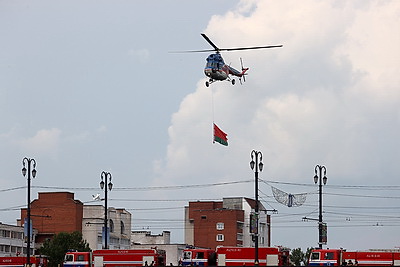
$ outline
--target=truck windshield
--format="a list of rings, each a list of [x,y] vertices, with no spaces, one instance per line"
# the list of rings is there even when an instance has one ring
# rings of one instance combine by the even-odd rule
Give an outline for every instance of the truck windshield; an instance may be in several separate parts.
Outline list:
[[[310,259],[313,260],[319,260],[320,258],[320,253],[316,252],[313,252],[311,255]]]
[[[73,261],[73,255],[69,254],[68,254],[64,256],[66,257],[65,258],[64,261],[67,262]]]
[[[191,251],[185,251],[183,254],[183,259],[191,259]]]

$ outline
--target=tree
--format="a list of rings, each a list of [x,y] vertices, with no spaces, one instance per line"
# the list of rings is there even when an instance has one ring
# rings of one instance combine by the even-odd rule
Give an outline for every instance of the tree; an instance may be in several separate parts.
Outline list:
[[[295,266],[306,265],[308,261],[309,256],[312,250],[312,248],[307,248],[307,250],[305,254],[301,249],[302,248],[296,248],[291,251],[290,258],[291,261]]]
[[[42,246],[39,250],[40,254],[45,255],[49,257],[49,267],[55,267],[59,265],[57,264],[62,264],[64,257],[65,253],[69,250],[86,251],[90,251],[89,245],[86,241],[82,239],[82,233],[76,231],[72,233],[62,232],[54,236],[53,239],[45,241]]]
[[[296,266],[304,265],[304,253],[302,252],[301,248],[296,248],[291,251],[290,258],[291,262]],[[303,264],[300,263],[302,263],[303,261]]]

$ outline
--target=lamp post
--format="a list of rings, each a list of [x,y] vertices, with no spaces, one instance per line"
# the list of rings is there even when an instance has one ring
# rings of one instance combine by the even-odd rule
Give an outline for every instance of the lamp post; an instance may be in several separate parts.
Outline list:
[[[316,165],[315,170],[314,183],[317,184],[319,180],[319,216],[318,220],[319,238],[319,248],[322,249],[323,240],[323,228],[322,209],[322,182],[325,186],[327,182],[326,171],[326,167],[324,166]],[[323,178],[322,175],[322,171],[323,173]]]
[[[35,168],[36,166],[36,160],[25,157],[22,162],[23,164],[22,173],[24,177],[28,174],[27,183],[28,187],[27,188],[27,223],[26,227],[27,231],[27,248],[26,254],[27,252],[27,257],[26,262],[27,266],[30,266],[30,254],[31,232],[31,217],[30,194],[31,176],[32,174],[32,178],[35,178],[37,172]],[[25,164],[27,164],[27,168],[26,169]],[[31,171],[31,167],[32,165],[32,169]]]
[[[253,150],[251,153],[251,159],[250,166],[253,171],[254,169],[255,177],[255,218],[256,224],[254,236],[255,236],[254,240],[255,244],[255,257],[254,264],[257,265],[259,264],[258,255],[258,244],[259,238],[258,233],[259,215],[259,211],[258,190],[258,173],[262,171],[263,167],[262,159],[262,155],[261,151],[257,151]]]
[[[112,190],[113,185],[111,181],[112,177],[111,173],[103,171],[101,174],[101,177],[100,188],[105,190],[105,202],[104,221],[104,244],[103,249],[108,249],[108,236],[107,238],[108,230],[108,213],[107,200],[108,202],[107,196],[107,192]],[[104,185],[107,184],[107,186]]]

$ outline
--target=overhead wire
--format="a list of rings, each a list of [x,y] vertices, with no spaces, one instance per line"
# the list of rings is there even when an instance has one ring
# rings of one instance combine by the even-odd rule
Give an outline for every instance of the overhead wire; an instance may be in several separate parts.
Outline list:
[[[373,221],[378,221],[385,222],[382,226],[397,225],[398,216],[392,216],[391,213],[396,214],[400,206],[377,206],[343,205],[324,205],[324,216],[333,223],[344,221],[348,218],[352,218],[345,225],[339,226],[332,225],[329,227],[354,227],[355,223],[364,222],[363,218],[372,218],[368,222],[371,227]],[[325,185],[323,195],[332,197],[336,196],[354,198],[389,199],[398,200],[400,196],[376,195],[353,194],[341,193],[336,193],[331,191],[337,190],[364,191],[362,190],[377,191],[387,190],[390,191],[400,190],[400,186],[382,185]],[[202,184],[176,185],[158,186],[136,187],[112,188],[116,191],[146,191],[169,190],[180,190],[240,184],[254,182],[253,178],[248,180]],[[313,208],[313,211],[308,211],[293,213],[282,213],[274,214],[274,226],[284,225],[285,223],[301,221],[300,216],[309,216],[316,213],[318,209],[318,201],[307,200],[304,204],[304,208]],[[176,202],[199,201],[215,201],[219,199],[142,199],[120,198],[111,198],[112,201],[131,202]],[[98,190],[96,187],[70,187],[48,186],[32,186],[32,188],[41,189],[89,191]],[[273,185],[285,185],[296,186],[315,187],[315,184],[284,182],[258,179],[260,182],[269,186]],[[149,208],[127,208],[127,210],[144,212],[146,211],[181,210],[185,207],[151,207]],[[260,189],[260,200],[268,206],[276,209],[273,200],[273,196],[267,194]],[[0,212],[20,210],[25,205],[20,205],[1,209]],[[8,192],[28,188],[25,186],[1,189],[0,193]],[[356,211],[360,209],[365,210],[374,210],[373,215],[367,212],[362,214]],[[312,195],[318,194],[317,189],[306,193]],[[345,209],[350,212],[336,212],[335,209]],[[94,201],[87,201],[86,203],[96,202]],[[376,213],[380,210],[383,212]],[[146,218],[141,221],[145,222]],[[148,222],[154,221],[149,219]]]

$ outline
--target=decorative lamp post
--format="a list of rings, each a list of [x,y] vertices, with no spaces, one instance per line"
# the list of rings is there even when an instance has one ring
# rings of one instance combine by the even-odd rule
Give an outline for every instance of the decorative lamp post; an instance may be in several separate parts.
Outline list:
[[[323,228],[322,209],[322,182],[325,186],[327,182],[326,171],[326,167],[324,166],[316,165],[315,170],[314,183],[317,184],[319,180],[319,215],[318,222],[319,236],[319,240],[318,245],[319,243],[319,248],[322,249],[323,239]],[[323,178],[322,175],[322,171],[323,173]]]
[[[27,183],[28,187],[27,188],[27,217],[26,222],[27,236],[27,246],[26,250],[27,256],[26,262],[27,266],[30,266],[30,254],[31,232],[31,213],[30,198],[31,176],[35,178],[37,172],[35,168],[36,166],[36,160],[25,157],[22,162],[23,164],[22,173],[24,177],[28,174]],[[26,169],[25,164],[27,164],[27,168]],[[32,166],[32,171],[31,169]]]
[[[258,254],[258,246],[259,238],[258,234],[259,218],[259,211],[258,190],[258,173],[262,171],[263,167],[262,159],[262,155],[261,151],[257,151],[253,150],[251,153],[251,159],[250,166],[253,171],[254,169],[255,177],[255,229],[254,233],[255,251],[255,258],[254,263],[255,265],[259,265]]]
[[[111,173],[103,171],[101,174],[101,177],[100,188],[105,190],[105,199],[104,197],[105,202],[104,221],[104,244],[103,249],[108,249],[108,235],[107,237],[108,231],[108,213],[107,200],[108,202],[107,194],[108,190],[111,191],[113,186],[112,182],[111,181],[112,177]],[[104,185],[107,184],[107,186]]]

